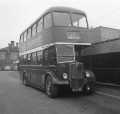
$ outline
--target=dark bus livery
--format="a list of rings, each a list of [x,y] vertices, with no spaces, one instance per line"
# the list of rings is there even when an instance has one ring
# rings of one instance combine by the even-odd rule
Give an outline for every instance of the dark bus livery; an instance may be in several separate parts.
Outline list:
[[[68,87],[73,91],[82,91],[88,94],[94,92],[95,81],[95,77],[93,72],[92,72],[90,68],[86,67],[85,69],[81,56],[81,50],[91,45],[88,41],[87,33],[88,29],[88,24],[86,14],[82,11],[71,8],[63,7],[54,7],[49,9],[20,35],[19,47],[20,55],[20,61],[19,65],[20,75],[21,79],[25,85],[30,84],[30,85],[38,87],[45,91],[48,96],[51,97],[55,97],[57,96],[59,92],[59,88],[62,86]]]

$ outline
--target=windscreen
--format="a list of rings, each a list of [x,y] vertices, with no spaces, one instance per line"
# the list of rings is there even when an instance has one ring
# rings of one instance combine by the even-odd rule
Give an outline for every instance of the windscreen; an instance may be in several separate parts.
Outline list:
[[[60,44],[62,45],[57,45],[57,61],[60,62],[73,61],[74,61],[74,56],[75,58],[74,51],[74,46],[72,45],[66,45],[62,44],[64,45]]]
[[[72,17],[72,23],[74,27],[78,27],[87,28],[87,21],[85,16],[81,14],[73,13],[71,17]]]
[[[59,12],[53,12],[54,25],[57,26],[71,26],[71,22],[69,13]]]
[[[56,26],[67,26],[80,27],[87,28],[87,20],[85,15],[77,13],[74,13],[70,14],[72,13],[60,12],[53,12],[53,18],[55,27]]]

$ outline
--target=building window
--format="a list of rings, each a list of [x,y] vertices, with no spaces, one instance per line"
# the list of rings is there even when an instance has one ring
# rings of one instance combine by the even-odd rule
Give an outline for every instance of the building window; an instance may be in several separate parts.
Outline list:
[[[37,28],[37,32],[41,32],[41,31],[43,27],[43,18],[42,18],[38,21]]]
[[[45,15],[44,18],[44,28],[48,28],[52,26],[52,20],[50,12],[49,14]]]

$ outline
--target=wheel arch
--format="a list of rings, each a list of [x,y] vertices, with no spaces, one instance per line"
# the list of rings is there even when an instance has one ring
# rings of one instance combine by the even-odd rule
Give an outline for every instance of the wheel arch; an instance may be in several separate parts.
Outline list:
[[[44,87],[45,89],[45,85],[47,77],[48,76],[50,76],[52,78],[53,84],[56,84],[57,80],[56,82],[55,73],[52,71],[48,71],[45,73],[44,80]]]

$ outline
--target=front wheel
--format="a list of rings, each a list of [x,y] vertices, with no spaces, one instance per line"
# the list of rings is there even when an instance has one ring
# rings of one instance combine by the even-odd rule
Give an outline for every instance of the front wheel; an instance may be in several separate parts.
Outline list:
[[[87,95],[94,93],[95,89],[91,84],[86,84],[84,87],[83,92]]]
[[[52,78],[49,76],[47,76],[45,84],[46,93],[49,97],[54,98],[58,96],[58,86],[54,84],[53,85]]]

